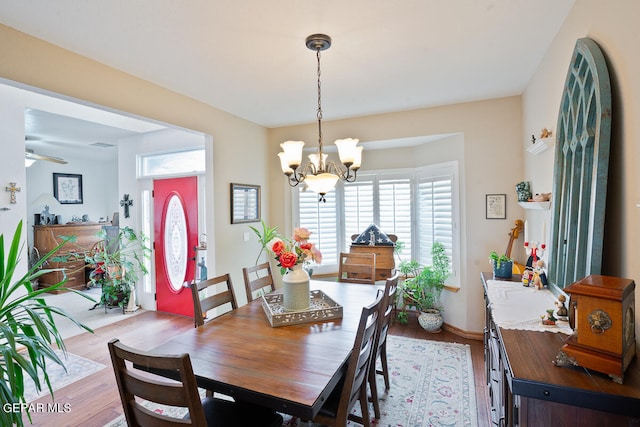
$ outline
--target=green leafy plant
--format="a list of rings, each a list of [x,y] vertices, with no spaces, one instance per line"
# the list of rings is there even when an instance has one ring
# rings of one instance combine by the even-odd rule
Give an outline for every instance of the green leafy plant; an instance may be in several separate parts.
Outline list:
[[[445,282],[450,274],[450,260],[443,245],[439,242],[435,242],[432,246],[432,265],[423,267],[414,277],[410,277],[404,281],[402,294],[405,300],[405,304],[414,305],[421,311],[426,311],[432,309],[442,310],[440,303],[440,295],[445,286]]]
[[[70,251],[65,255],[53,258],[53,260],[65,260],[71,257],[83,258],[86,264],[94,266],[90,274],[91,285],[102,287],[101,304],[108,306],[123,306],[127,304],[131,294],[134,290],[140,274],[147,275],[148,271],[145,260],[150,258],[151,250],[148,244],[148,238],[142,233],[137,233],[130,227],[119,228],[117,235],[110,235],[104,227],[97,233],[97,237],[104,243],[101,247],[95,248],[91,251]]]
[[[408,313],[407,315],[406,311],[399,311],[398,313],[397,311],[396,319],[400,324],[407,325],[408,323]]]
[[[44,274],[58,270],[41,268],[62,245],[73,239],[70,238],[35,262],[22,277],[15,277],[22,252],[21,242],[22,220],[17,226],[7,253],[5,247],[4,235],[0,233],[0,402],[3,408],[14,408],[27,403],[24,397],[26,377],[31,378],[39,392],[45,384],[53,398],[53,392],[47,372],[47,363],[53,363],[64,366],[63,362],[54,351],[53,344],[66,352],[65,346],[54,319],[54,314],[67,318],[86,331],[93,332],[90,328],[76,320],[63,309],[48,305],[42,295],[46,291],[62,290],[66,279],[52,286],[38,290],[33,289],[32,282]],[[3,409],[0,413],[0,425],[7,426],[14,425],[23,426],[22,412]],[[93,301],[87,296],[74,290],[68,290]],[[30,421],[29,406],[25,406]],[[39,373],[43,373],[43,381],[39,377]]]
[[[503,261],[504,262],[512,262],[512,259],[503,254],[498,255],[495,251],[492,251],[489,256],[489,260],[491,261],[492,265],[494,265],[499,269]]]
[[[261,249],[257,256],[255,264],[257,265],[261,256],[267,249],[267,244],[276,237],[280,236],[277,230],[277,226],[273,227],[269,227],[262,219],[261,221],[262,231],[252,226],[248,227],[257,235],[258,241],[261,245]]]
[[[104,270],[102,288],[102,303],[108,306],[122,306],[127,304],[131,294],[134,290],[140,274],[147,275],[148,271],[144,261],[150,257],[151,251],[148,245],[148,238],[142,233],[137,233],[129,227],[124,227],[119,229],[117,236],[110,236],[103,228],[97,235],[105,241],[105,250],[85,255],[85,262],[95,265],[102,264]]]

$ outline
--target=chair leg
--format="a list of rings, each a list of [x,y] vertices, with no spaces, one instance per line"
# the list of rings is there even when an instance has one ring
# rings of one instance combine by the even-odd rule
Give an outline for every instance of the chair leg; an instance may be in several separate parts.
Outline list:
[[[370,372],[368,380],[370,388],[371,394],[371,400],[373,404],[374,412],[374,418],[379,420],[381,416],[378,396],[376,380],[376,372],[375,367],[371,367],[374,369],[370,369]]]
[[[370,427],[370,419],[366,384],[362,384],[365,386],[361,388],[359,401],[360,401],[362,416],[362,423],[364,427]]]
[[[382,369],[382,374],[384,378],[385,388],[386,390],[390,390],[390,383],[388,366],[386,348],[386,340],[381,347],[380,350],[380,357]]]

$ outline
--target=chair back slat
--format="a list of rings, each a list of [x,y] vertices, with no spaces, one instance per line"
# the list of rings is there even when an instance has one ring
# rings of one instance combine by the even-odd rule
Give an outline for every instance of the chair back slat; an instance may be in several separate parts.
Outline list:
[[[220,276],[200,282],[191,285],[192,294],[192,298],[194,306],[194,321],[195,327],[204,325],[207,314],[210,310],[220,307],[226,304],[230,304],[231,310],[235,310],[238,306],[230,276],[228,273]],[[225,290],[218,291],[220,285],[224,284]]]
[[[252,267],[247,267],[243,268],[243,274],[247,299],[249,303],[261,295],[256,292],[260,290],[264,293],[269,293],[275,291],[275,285],[269,261]]]

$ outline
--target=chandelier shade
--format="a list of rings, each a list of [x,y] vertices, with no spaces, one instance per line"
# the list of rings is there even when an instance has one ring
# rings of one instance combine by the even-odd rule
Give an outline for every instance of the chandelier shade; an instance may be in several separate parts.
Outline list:
[[[303,182],[306,183],[307,187],[319,195],[319,201],[326,201],[325,194],[334,189],[339,179],[348,182],[355,182],[361,163],[363,147],[357,145],[360,140],[352,138],[340,139],[335,141],[338,151],[339,163],[328,160],[328,155],[323,152],[322,125],[320,52],[327,49],[331,46],[331,38],[323,34],[315,34],[307,37],[306,46],[310,49],[316,51],[317,61],[317,95],[318,103],[317,112],[318,134],[318,151],[308,156],[309,162],[303,165],[302,160],[303,147],[306,144],[302,141],[287,141],[280,144],[283,151],[278,154],[283,174],[287,176],[289,185],[293,188]]]

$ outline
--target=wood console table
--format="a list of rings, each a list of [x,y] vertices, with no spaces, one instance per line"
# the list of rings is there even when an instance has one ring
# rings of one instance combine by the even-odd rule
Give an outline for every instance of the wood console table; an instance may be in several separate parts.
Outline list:
[[[552,363],[559,351],[567,335],[559,333],[527,331],[495,327],[487,294],[487,281],[493,278],[491,273],[482,273],[481,277],[485,292],[486,322],[484,333],[485,355],[485,365],[490,399],[492,424],[498,426],[551,426],[556,425],[582,427],[587,426],[640,426],[640,365],[637,358],[632,361],[625,374],[623,385],[616,384],[608,376],[579,367],[557,367]],[[519,277],[513,276],[514,286],[520,286]]]
[[[97,234],[102,228],[104,224],[93,224],[77,223],[78,224],[34,225],[34,245],[42,256],[52,250],[62,242],[61,236],[69,237],[76,236],[76,242],[65,244],[57,254],[62,255],[69,251],[89,251],[95,243],[99,241]],[[50,261],[44,268],[63,269],[65,271],[58,271],[45,274],[39,278],[39,286],[44,287],[49,287],[58,283],[63,280],[65,273],[69,279],[63,287],[80,290],[85,288],[87,282],[86,278],[85,263],[83,259],[70,259],[66,262],[56,262]],[[53,291],[59,293],[65,291]]]

